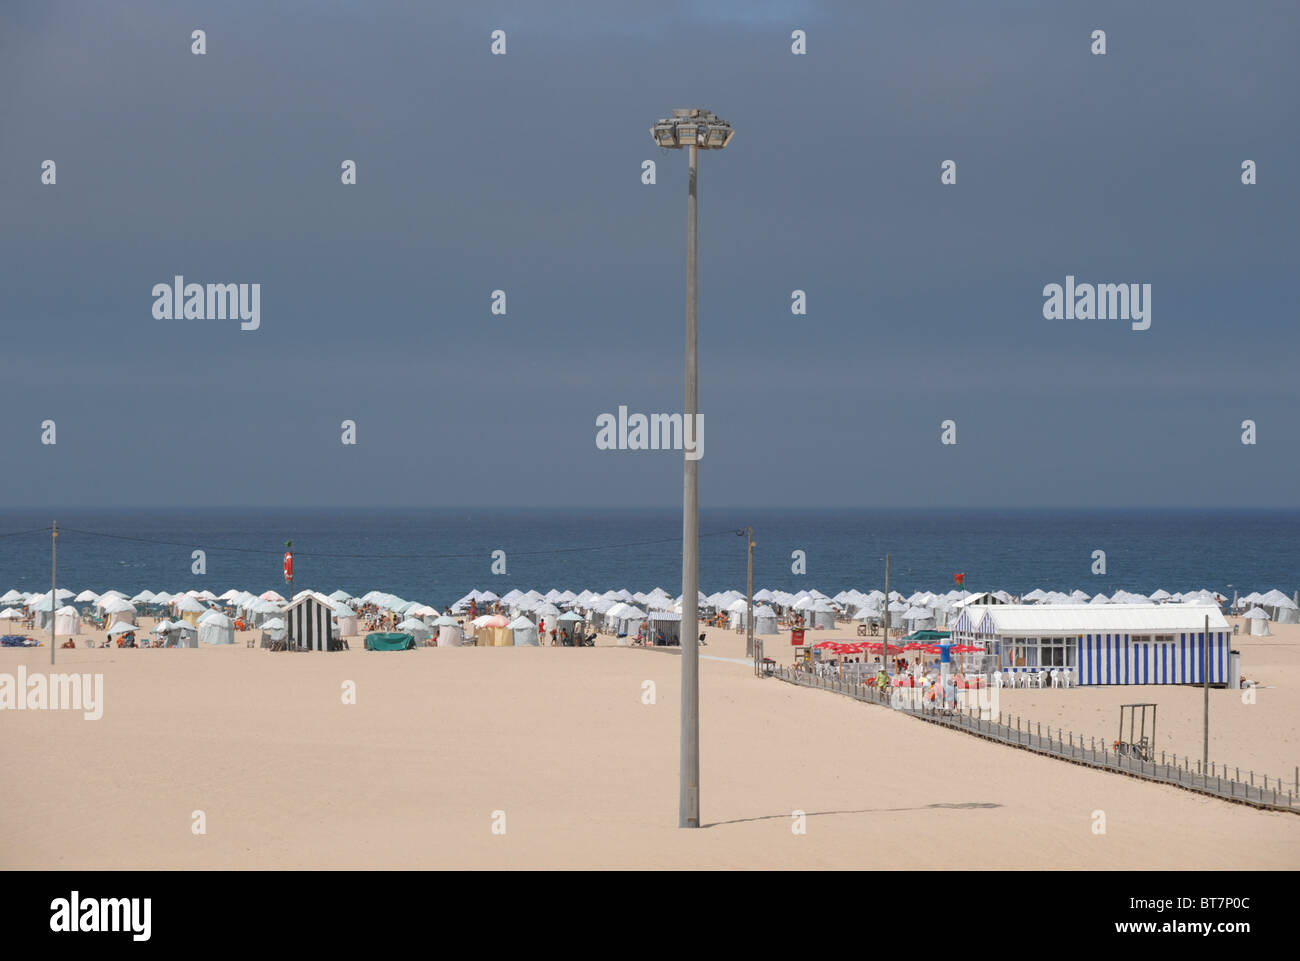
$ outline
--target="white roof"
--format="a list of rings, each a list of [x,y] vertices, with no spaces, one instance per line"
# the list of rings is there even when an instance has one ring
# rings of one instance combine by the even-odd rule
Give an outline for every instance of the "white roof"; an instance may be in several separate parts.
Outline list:
[[[1089,633],[1128,633],[1196,631],[1202,629],[1208,614],[1211,630],[1226,630],[1228,625],[1218,608],[1210,605],[1104,604],[1054,604],[1050,605],[1000,605],[972,607],[963,615],[978,624],[990,624],[993,630],[980,632],[1011,636],[1070,635]]]

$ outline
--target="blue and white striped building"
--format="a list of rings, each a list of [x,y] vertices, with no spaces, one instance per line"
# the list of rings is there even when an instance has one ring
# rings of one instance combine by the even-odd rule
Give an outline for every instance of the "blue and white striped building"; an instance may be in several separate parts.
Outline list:
[[[1042,605],[969,605],[949,626],[954,642],[982,646],[997,659],[998,669],[1015,672],[1070,668],[1075,683],[1090,685],[1135,684],[1201,684],[1204,677],[1203,639],[1207,616],[1209,621],[1208,667],[1210,684],[1228,683],[1231,629],[1217,606],[1181,604],[1046,604]]]

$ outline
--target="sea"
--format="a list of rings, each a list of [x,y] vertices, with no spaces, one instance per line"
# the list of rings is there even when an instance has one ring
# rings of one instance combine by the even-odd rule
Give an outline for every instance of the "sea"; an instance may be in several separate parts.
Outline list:
[[[681,592],[681,519],[680,510],[255,508],[143,509],[122,510],[0,511],[0,590],[41,591],[51,586],[51,522],[58,520],[57,583],[77,592],[212,590],[287,591],[281,568],[287,541],[293,541],[295,590],[344,591],[357,596],[376,589],[442,608],[475,588],[503,595],[512,589],[610,590]],[[891,590],[952,590],[960,573],[966,590],[1048,590],[1097,592],[1212,589],[1224,594],[1300,589],[1300,511],[1019,511],[830,509],[790,510],[768,509],[702,509],[700,520],[700,587],[705,593],[746,588],[746,540],[739,532],[754,528],[754,589],[883,590],[888,554]]]

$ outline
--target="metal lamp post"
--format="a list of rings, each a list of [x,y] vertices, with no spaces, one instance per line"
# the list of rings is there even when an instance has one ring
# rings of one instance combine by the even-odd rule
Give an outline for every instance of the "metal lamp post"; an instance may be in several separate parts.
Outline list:
[[[681,625],[682,667],[679,828],[700,827],[698,636],[698,463],[684,450],[682,601]],[[689,168],[687,223],[685,378],[685,403],[683,413],[683,431],[694,430],[698,439],[697,270],[697,151],[726,148],[735,134],[730,125],[705,109],[674,109],[672,118],[657,120],[650,132],[657,145],[670,149],[688,148]]]

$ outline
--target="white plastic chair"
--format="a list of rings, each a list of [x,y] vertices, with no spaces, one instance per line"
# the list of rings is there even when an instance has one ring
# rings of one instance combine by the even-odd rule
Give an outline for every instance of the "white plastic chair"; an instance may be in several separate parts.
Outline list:
[[[1050,672],[1051,688],[1057,688],[1061,687],[1061,682],[1060,675],[1057,669],[1053,668]]]
[[[1068,688],[1073,686],[1073,669],[1067,667],[1062,670],[1062,686]]]

